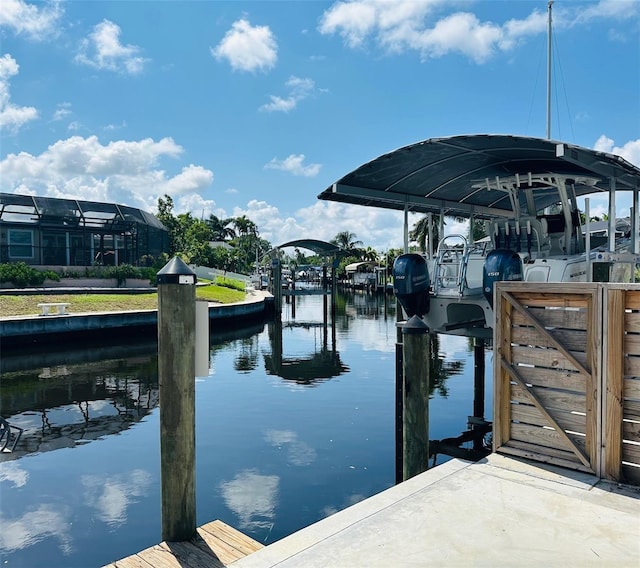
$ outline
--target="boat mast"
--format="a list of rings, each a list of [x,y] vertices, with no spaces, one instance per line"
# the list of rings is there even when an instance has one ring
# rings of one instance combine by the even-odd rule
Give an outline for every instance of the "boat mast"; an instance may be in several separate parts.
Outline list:
[[[547,118],[546,133],[547,139],[551,139],[551,91],[552,69],[552,6],[555,0],[548,0],[548,17],[547,60]]]

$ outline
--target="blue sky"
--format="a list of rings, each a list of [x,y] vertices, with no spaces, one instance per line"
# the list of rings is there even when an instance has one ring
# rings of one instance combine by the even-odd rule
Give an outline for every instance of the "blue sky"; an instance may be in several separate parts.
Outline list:
[[[297,238],[331,239],[340,231],[349,230],[366,244],[380,250],[402,246],[402,216],[396,212],[318,201],[317,195],[340,177],[385,152],[432,137],[479,133],[502,133],[546,137],[546,1],[362,0],[335,2],[307,1],[89,1],[33,2],[2,0],[0,11],[0,191],[117,202],[154,211],[159,196],[170,194],[178,212],[225,217],[245,215],[257,223],[261,235],[275,245]],[[554,62],[552,138],[615,153],[640,166],[640,2],[636,0],[557,0],[554,5]],[[605,210],[603,204],[591,203],[591,211]],[[621,215],[628,200],[618,199]]]

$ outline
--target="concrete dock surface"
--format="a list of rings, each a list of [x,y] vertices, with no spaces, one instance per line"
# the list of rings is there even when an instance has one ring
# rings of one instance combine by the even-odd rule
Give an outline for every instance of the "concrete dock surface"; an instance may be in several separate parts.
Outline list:
[[[457,567],[579,567],[598,566],[622,568],[640,568],[640,488],[602,481],[590,475],[493,454],[476,464],[454,459],[324,519],[231,564],[232,568],[288,568]]]

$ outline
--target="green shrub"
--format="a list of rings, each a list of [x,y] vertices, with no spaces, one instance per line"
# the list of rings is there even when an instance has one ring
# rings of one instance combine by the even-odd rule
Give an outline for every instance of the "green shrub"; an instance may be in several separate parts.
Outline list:
[[[234,279],[226,277],[222,277],[218,276],[215,280],[215,284],[219,286],[235,289],[241,291],[245,292],[245,283],[241,281]]]
[[[60,276],[55,272],[50,270],[42,271],[38,270],[23,262],[17,262],[13,263],[8,263],[0,264],[0,283],[13,283],[16,287],[37,286],[41,286],[46,279],[60,281]]]

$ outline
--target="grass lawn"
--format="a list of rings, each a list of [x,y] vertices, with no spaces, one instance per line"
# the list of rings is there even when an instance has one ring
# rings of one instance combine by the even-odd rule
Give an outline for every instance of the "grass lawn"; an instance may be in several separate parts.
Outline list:
[[[44,302],[66,302],[70,304],[67,309],[69,313],[139,310],[157,309],[158,304],[156,292],[142,294],[138,293],[134,294],[57,294],[16,296],[10,295],[0,295],[0,317],[41,314],[37,304]],[[244,300],[245,292],[215,285],[196,287],[196,296],[213,302],[230,303]]]

